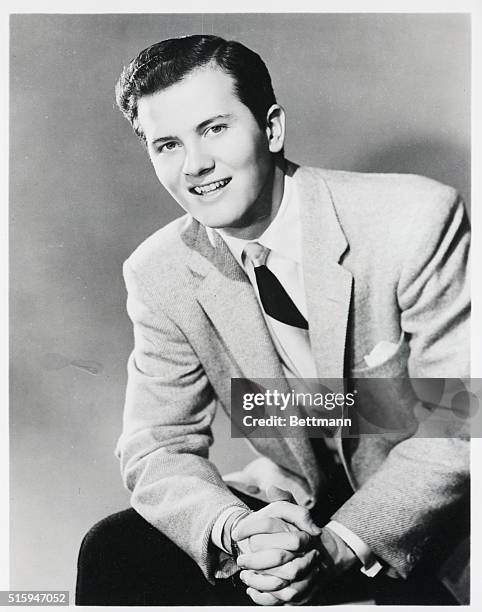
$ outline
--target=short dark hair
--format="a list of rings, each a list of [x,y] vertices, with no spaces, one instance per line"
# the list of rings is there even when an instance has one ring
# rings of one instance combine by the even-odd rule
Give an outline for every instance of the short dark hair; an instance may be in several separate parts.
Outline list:
[[[213,62],[234,79],[235,91],[240,101],[249,108],[261,129],[266,127],[267,111],[276,101],[268,69],[259,55],[237,41],[227,41],[220,37],[212,35],[193,35],[169,39],[156,43],[145,49],[123,69],[116,86],[116,99],[118,106],[130,123],[141,140],[146,140],[138,121],[138,101],[141,97],[155,93],[177,83],[194,70]]]

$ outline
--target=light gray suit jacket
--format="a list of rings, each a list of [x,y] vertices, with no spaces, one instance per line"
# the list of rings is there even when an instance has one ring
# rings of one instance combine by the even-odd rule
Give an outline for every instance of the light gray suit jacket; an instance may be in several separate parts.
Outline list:
[[[283,373],[250,282],[221,238],[214,249],[203,226],[186,214],[152,235],[127,260],[124,270],[128,293],[128,312],[134,324],[135,347],[129,361],[124,426],[117,448],[126,485],[132,492],[132,507],[194,558],[209,580],[213,579],[218,556],[210,540],[212,526],[226,507],[244,504],[228,490],[215,466],[208,460],[212,422],[219,406],[230,413],[230,377],[283,378]],[[303,240],[303,266],[311,345],[319,377],[465,377],[469,376],[468,284],[465,272],[468,253],[468,225],[463,205],[454,190],[429,179],[410,175],[362,174],[289,166],[300,194]],[[443,520],[467,493],[469,464],[468,443],[458,438],[437,439],[411,438],[401,441],[389,436],[366,437],[345,451],[345,461],[356,492],[333,516],[365,541],[375,554],[405,578],[442,530]],[[251,440],[258,452],[306,479],[314,497],[323,497],[324,478],[306,438]],[[371,369],[364,366],[364,357],[383,339],[397,344],[398,350],[385,362]],[[394,412],[405,408],[393,405]]]

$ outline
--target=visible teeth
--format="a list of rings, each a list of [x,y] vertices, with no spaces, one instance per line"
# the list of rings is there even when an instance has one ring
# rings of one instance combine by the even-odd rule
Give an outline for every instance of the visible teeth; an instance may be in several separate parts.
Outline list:
[[[213,191],[217,189],[226,185],[229,181],[229,179],[224,179],[226,180],[217,181],[204,186],[197,186],[192,189],[197,193],[197,194],[202,195]]]

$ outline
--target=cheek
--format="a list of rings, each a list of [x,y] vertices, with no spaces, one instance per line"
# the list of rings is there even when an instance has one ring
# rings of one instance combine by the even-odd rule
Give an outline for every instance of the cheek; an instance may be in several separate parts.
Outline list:
[[[264,182],[272,164],[272,156],[268,149],[266,141],[259,139],[254,144],[248,154],[248,162],[255,179],[259,182]]]
[[[233,132],[229,140],[222,145],[223,150],[219,150],[219,160],[224,160],[228,162],[231,167],[250,172],[255,172],[255,167],[264,165],[265,161],[270,158],[269,150],[266,141],[261,134],[255,133],[251,130],[247,129],[240,129]]]
[[[174,167],[172,162],[168,163],[156,163],[156,161],[153,161],[154,170],[158,179],[163,186],[170,192],[174,191],[176,187],[176,175]]]

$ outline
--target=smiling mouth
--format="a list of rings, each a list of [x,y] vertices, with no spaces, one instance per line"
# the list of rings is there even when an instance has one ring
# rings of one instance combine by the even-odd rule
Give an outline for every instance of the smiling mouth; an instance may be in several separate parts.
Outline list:
[[[228,178],[213,182],[203,185],[201,185],[189,188],[189,191],[198,195],[205,195],[216,191],[226,186],[231,180],[231,178]]]

